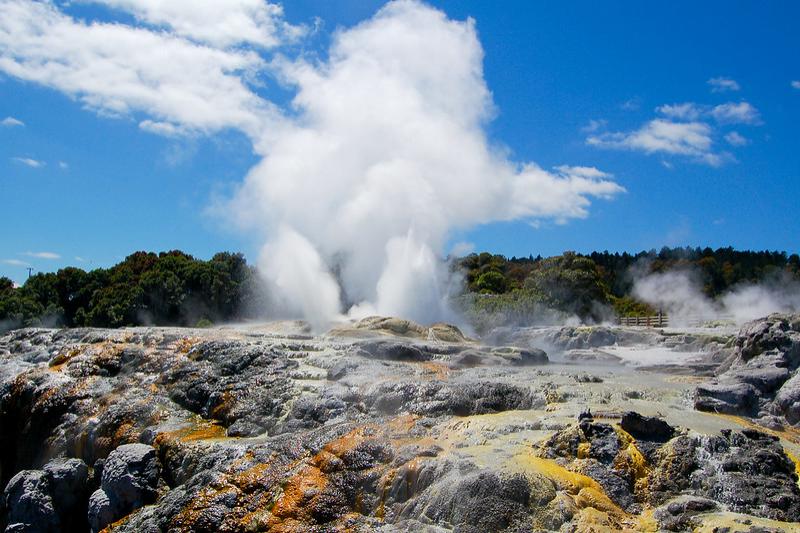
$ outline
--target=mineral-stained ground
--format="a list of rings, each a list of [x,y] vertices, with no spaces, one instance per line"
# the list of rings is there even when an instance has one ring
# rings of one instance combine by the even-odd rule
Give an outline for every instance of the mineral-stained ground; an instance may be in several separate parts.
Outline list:
[[[773,316],[733,329],[660,330],[610,327],[519,328],[494,330],[479,342],[446,325],[424,327],[398,319],[371,318],[314,336],[299,322],[208,329],[148,328],[118,329],[21,329],[0,336],[0,479],[3,489],[0,529],[7,531],[231,532],[380,531],[799,531],[800,511],[797,458],[800,454],[800,316]]]

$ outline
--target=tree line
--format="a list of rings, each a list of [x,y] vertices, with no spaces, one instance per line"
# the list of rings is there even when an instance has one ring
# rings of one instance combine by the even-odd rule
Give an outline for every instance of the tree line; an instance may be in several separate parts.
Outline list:
[[[526,324],[534,317],[541,319],[555,312],[554,320],[562,320],[566,314],[586,321],[598,321],[619,316],[644,316],[653,314],[657,311],[632,295],[635,280],[647,274],[678,270],[690,270],[696,275],[706,296],[715,298],[742,283],[756,283],[785,276],[800,282],[800,256],[776,251],[739,251],[732,248],[663,248],[658,251],[652,250],[632,254],[628,253],[594,252],[587,254],[569,252],[553,257],[510,257],[486,253],[472,254],[458,260],[458,267],[464,271],[468,290],[460,299],[462,309],[479,330],[502,324]]]
[[[245,318],[257,308],[255,300],[260,294],[254,269],[247,264],[242,254],[224,252],[216,254],[209,261],[199,260],[179,250],[159,253],[136,252],[110,268],[87,271],[73,267],[64,268],[54,273],[39,273],[32,276],[20,287],[15,287],[9,278],[0,278],[0,328],[39,325],[77,327],[85,326],[114,327],[133,325],[202,325]]]
[[[800,259],[797,254],[772,251],[738,251],[731,248],[665,248],[635,254],[602,252],[587,254],[568,252],[552,257],[507,257],[483,252],[452,260],[451,267],[464,273],[464,289],[455,302],[479,330],[498,324],[525,323],[554,311],[587,320],[606,319],[610,312],[619,316],[639,316],[654,313],[654,309],[632,297],[634,278],[649,273],[690,268],[698,274],[704,294],[713,298],[740,283],[761,281],[780,275],[800,281]],[[266,295],[255,268],[247,264],[243,254],[222,252],[205,262],[178,250],[159,253],[136,252],[110,268],[87,271],[74,267],[33,275],[20,287],[15,287],[9,278],[0,278],[0,330],[31,325],[115,327],[133,325],[166,325],[193,326],[255,318],[263,311]]]

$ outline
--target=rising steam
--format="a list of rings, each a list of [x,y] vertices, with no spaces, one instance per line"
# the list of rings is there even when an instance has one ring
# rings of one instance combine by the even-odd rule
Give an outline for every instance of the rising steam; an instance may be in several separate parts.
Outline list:
[[[634,280],[634,295],[641,300],[646,302],[668,314],[671,325],[676,326],[696,325],[700,322],[717,319],[725,319],[739,324],[777,312],[795,312],[800,310],[800,284],[786,276],[778,276],[767,280],[759,284],[742,284],[735,287],[717,299],[712,299],[703,294],[698,273],[688,270],[678,270],[645,275]]]
[[[482,72],[483,53],[472,21],[451,21],[441,12],[414,1],[396,1],[385,6],[372,19],[335,35],[327,61],[313,62],[283,58],[274,61],[284,82],[296,90],[290,117],[257,145],[264,158],[248,175],[229,209],[247,227],[263,228],[266,242],[261,270],[267,273],[287,304],[319,325],[341,313],[397,315],[425,322],[448,318],[447,297],[451,282],[441,256],[451,231],[500,220],[585,217],[590,196],[608,198],[624,190],[595,168],[560,166],[554,174],[531,163],[516,164],[488,142],[484,128],[494,109]]]

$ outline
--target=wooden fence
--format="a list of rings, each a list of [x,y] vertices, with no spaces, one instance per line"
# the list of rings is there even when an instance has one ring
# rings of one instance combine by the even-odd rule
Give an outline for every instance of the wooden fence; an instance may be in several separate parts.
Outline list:
[[[661,313],[656,315],[635,317],[620,317],[619,320],[620,325],[627,326],[654,327],[667,327],[669,324],[668,315]]]

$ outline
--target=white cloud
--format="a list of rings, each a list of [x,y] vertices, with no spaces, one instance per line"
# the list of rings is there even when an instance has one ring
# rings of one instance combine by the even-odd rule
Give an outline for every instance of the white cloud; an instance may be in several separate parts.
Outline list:
[[[53,252],[33,252],[29,251],[23,253],[23,255],[40,259],[45,259],[52,260],[59,259],[62,257],[58,254]]]
[[[655,111],[672,119],[678,120],[695,121],[704,113],[702,107],[694,103],[688,102],[687,103],[666,105],[659,106]]]
[[[192,131],[180,125],[178,125],[168,122],[163,122],[148,120],[144,120],[139,123],[139,127],[143,130],[152,133],[168,137],[174,137],[183,136],[191,133]]]
[[[603,119],[596,120],[592,119],[583,127],[581,129],[582,132],[587,133],[592,133],[602,129],[607,125],[607,120]]]
[[[287,41],[294,41],[305,33],[305,27],[289,25],[283,18],[283,9],[281,5],[259,0],[82,0],[88,2],[99,3],[131,13],[138,19],[146,23],[171,29],[178,35],[199,42],[222,48],[243,44],[249,44],[267,48],[275,47]]]
[[[745,101],[739,102],[729,102],[712,107],[689,102],[678,104],[663,105],[656,108],[657,112],[673,120],[692,121],[710,117],[723,124],[740,124],[757,125],[761,124],[760,114],[753,105]]]
[[[58,164],[59,168],[63,170],[65,170],[69,168],[69,164],[63,161],[59,161]]]
[[[26,125],[22,121],[14,117],[9,116],[0,121],[0,125],[7,127],[16,127]]]
[[[13,266],[25,267],[30,266],[29,263],[16,259],[2,259],[0,262],[1,262],[8,265]]]
[[[718,77],[716,78],[712,78],[707,81],[707,84],[711,86],[711,91],[716,93],[716,92],[739,91],[740,89],[739,83],[732,79],[723,77]]]
[[[658,153],[674,154],[687,156],[716,167],[722,163],[723,158],[712,151],[712,130],[710,126],[701,122],[675,122],[663,119],[655,119],[643,125],[640,129],[630,132],[605,133],[588,137],[587,144],[603,148],[620,149],[625,149],[644,152],[649,154]]]
[[[49,86],[79,98],[87,107],[106,114],[119,115],[142,111],[163,122],[203,131],[211,131],[229,127],[241,129],[255,138],[260,137],[270,115],[276,114],[273,107],[253,93],[244,82],[264,66],[263,58],[250,50],[221,50],[195,44],[170,34],[117,24],[79,22],[61,13],[52,4],[19,0],[0,0],[0,70],[11,76]]]
[[[33,168],[40,168],[46,165],[46,163],[42,161],[30,158],[20,157],[13,157],[12,160],[16,162],[27,166]]]
[[[758,110],[747,101],[725,103],[713,107],[692,102],[661,105],[654,110],[665,118],[652,119],[636,130],[628,132],[598,132],[599,128],[585,129],[583,131],[591,133],[586,140],[586,144],[602,148],[640,151],[649,154],[657,153],[687,156],[696,161],[713,166],[718,166],[727,161],[736,161],[730,153],[716,153],[713,148],[713,140],[717,134],[711,122],[712,119],[720,124],[737,124],[758,125],[762,123]],[[731,132],[723,137],[732,146],[741,147],[750,142],[738,132]],[[714,79],[718,86],[725,86],[734,80]],[[670,162],[662,159],[662,164],[667,168],[673,168]]]
[[[725,124],[742,124],[757,125],[761,123],[760,114],[756,108],[746,101],[736,103],[730,102],[716,106],[710,111],[711,116],[719,122]]]
[[[792,88],[800,90],[800,80],[796,80],[798,81],[792,81],[790,84]]]
[[[638,98],[633,98],[623,102],[620,106],[620,108],[627,111],[637,111],[640,107],[640,103]]]
[[[555,168],[560,175],[578,177],[592,179],[602,179],[611,177],[613,176],[594,167],[560,165]]]
[[[744,146],[749,144],[749,140],[737,132],[736,131],[732,131],[727,134],[724,137],[727,142],[733,146],[738,146],[736,147]]]

